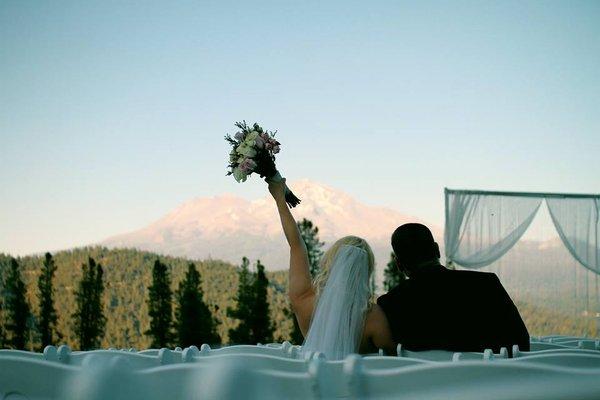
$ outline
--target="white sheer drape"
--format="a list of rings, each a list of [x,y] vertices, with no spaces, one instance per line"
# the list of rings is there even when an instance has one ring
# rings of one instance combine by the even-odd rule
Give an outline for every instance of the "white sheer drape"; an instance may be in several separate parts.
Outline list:
[[[547,203],[550,215],[555,226],[562,241],[569,251],[578,262],[593,272],[600,273],[600,221],[599,217],[600,209],[600,198],[586,197],[588,198],[547,198]]]
[[[590,270],[600,274],[600,195],[581,195],[542,193],[523,193],[501,192],[466,191],[446,189],[446,213],[445,246],[446,257],[449,263],[455,263],[467,268],[481,268],[496,261],[512,248],[525,232],[533,220],[543,200],[546,200],[551,218],[563,243],[578,262]]]
[[[446,215],[445,246],[446,256],[449,261],[468,268],[480,268],[492,263],[504,255],[521,237],[530,225],[540,206],[542,198],[538,197],[525,197],[466,192],[455,192],[446,190]]]

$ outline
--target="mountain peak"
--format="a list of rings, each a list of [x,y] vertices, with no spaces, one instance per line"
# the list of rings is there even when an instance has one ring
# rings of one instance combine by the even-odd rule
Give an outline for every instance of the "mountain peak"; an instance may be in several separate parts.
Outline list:
[[[228,193],[210,197],[201,197],[185,202],[157,221],[139,230],[107,239],[103,244],[112,247],[132,247],[177,256],[197,258],[214,257],[237,263],[243,255],[253,259],[259,258],[271,269],[287,268],[288,252],[276,210],[268,196],[251,201]],[[289,186],[303,202],[292,211],[296,219],[308,218],[319,227],[320,238],[329,244],[343,236],[356,235],[366,238],[373,248],[380,265],[385,265],[390,251],[389,238],[394,229],[400,224],[417,220],[391,209],[366,205],[344,192],[327,185],[306,179],[289,182]]]
[[[302,179],[290,183],[289,186],[302,200],[306,199],[308,201],[314,203],[337,203],[341,201],[348,202],[356,201],[349,195],[341,190],[337,190],[330,186],[306,179]]]

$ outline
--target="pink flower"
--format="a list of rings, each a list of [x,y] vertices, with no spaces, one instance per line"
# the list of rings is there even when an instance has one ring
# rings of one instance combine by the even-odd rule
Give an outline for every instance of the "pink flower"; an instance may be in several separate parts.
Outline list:
[[[265,143],[264,139],[260,136],[258,136],[255,140],[256,146],[258,149],[262,149],[264,147]]]
[[[245,158],[239,166],[240,170],[244,172],[244,173],[248,173],[252,172],[257,165],[255,161],[250,158]]]
[[[272,150],[273,146],[270,142],[266,142],[265,145],[265,149],[270,150]]]

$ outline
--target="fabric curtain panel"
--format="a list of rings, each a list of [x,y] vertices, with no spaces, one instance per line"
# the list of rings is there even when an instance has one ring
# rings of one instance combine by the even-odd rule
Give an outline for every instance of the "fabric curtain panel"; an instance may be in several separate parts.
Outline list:
[[[600,207],[600,198],[589,198],[547,198],[547,203],[550,215],[555,226],[562,241],[574,258],[585,267],[594,272],[600,273],[600,221],[599,217]]]
[[[446,213],[445,246],[447,259],[451,262],[467,268],[475,269],[487,266],[506,254],[523,235],[533,220],[541,204],[543,197],[528,196],[510,196],[495,194],[454,191],[446,190]]]

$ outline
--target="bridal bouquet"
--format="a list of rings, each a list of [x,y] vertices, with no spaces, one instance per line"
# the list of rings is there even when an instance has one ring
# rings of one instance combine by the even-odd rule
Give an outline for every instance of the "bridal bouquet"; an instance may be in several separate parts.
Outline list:
[[[277,170],[275,164],[275,154],[279,153],[280,149],[280,144],[275,138],[275,132],[264,130],[255,122],[251,127],[244,121],[235,124],[239,131],[235,133],[233,137],[229,134],[225,136],[225,139],[232,147],[229,157],[229,170],[227,175],[233,175],[236,181],[243,182],[253,173],[259,174],[261,178],[273,181],[281,181],[283,178]],[[285,194],[286,203],[293,208],[301,202],[286,185]]]

